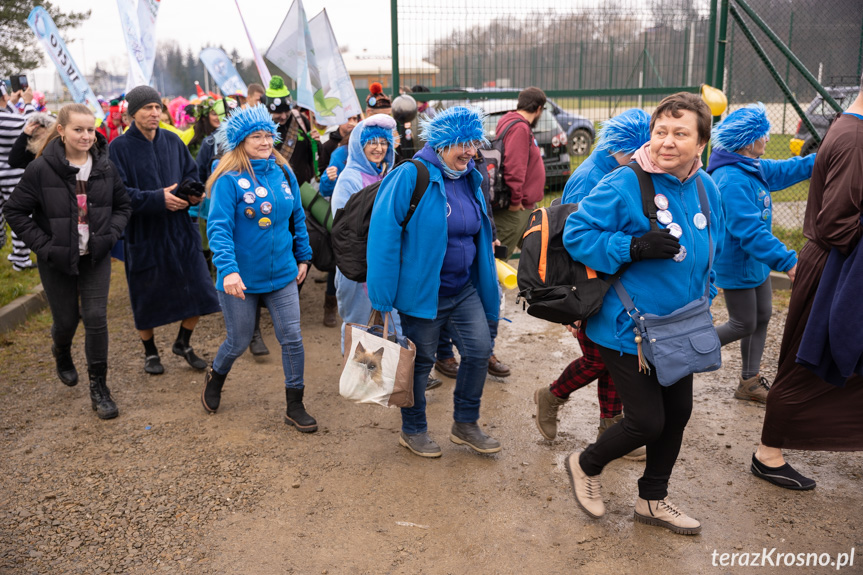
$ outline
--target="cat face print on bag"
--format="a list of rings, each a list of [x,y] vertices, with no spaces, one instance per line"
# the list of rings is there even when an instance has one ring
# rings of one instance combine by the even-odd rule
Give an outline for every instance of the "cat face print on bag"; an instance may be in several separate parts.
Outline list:
[[[365,383],[372,382],[382,389],[384,385],[381,363],[384,352],[384,348],[380,348],[374,352],[366,351],[362,344],[358,342],[352,361],[356,364],[363,368],[366,378]]]

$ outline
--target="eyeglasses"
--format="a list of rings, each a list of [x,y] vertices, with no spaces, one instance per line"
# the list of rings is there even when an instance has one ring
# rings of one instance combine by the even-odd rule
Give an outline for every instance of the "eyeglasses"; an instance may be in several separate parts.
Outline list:
[[[388,141],[384,139],[378,138],[370,140],[365,144],[365,147],[377,147],[387,149],[389,145]]]
[[[251,140],[255,142],[260,142],[266,140],[268,140],[271,144],[274,140],[274,135],[267,133],[254,133],[247,136],[247,139]]]
[[[479,150],[483,148],[483,142],[479,141],[472,141],[470,142],[466,142],[454,144],[454,146],[460,149],[462,153],[466,153],[469,150],[475,151]]]

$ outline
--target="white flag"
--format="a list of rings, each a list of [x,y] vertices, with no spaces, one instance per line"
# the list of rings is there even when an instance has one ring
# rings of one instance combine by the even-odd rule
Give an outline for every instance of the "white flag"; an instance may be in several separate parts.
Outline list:
[[[271,75],[261,54],[252,39],[239,6],[238,0],[235,0],[235,4],[239,13],[240,17],[242,23],[251,47],[253,54],[255,63],[263,83],[264,87],[268,87],[271,79]]]
[[[145,85],[149,84],[149,78],[144,74],[145,50],[141,42],[141,33],[135,0],[117,0],[119,14],[128,52],[130,68],[126,86],[126,92],[139,85]]]
[[[341,53],[325,9],[309,21],[309,28],[314,44],[320,80],[321,97],[315,94],[315,109],[317,122],[323,125],[339,125],[347,122],[348,118],[360,114],[362,110],[351,79],[342,58]]]
[[[266,54],[267,58],[279,67],[295,81],[296,85],[294,100],[301,106],[310,110],[315,110],[315,101],[314,96],[316,89],[315,85],[320,86],[314,49],[308,27],[308,23],[301,0],[294,0],[288,13]]]
[[[138,0],[137,12],[140,36],[140,43],[143,49],[144,59],[141,64],[141,69],[148,84],[152,77],[156,51],[156,21],[160,4],[160,0]]]

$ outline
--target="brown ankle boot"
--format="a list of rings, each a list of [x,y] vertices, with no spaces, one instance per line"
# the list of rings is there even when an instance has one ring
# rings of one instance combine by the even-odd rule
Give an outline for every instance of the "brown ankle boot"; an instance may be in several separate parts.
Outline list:
[[[734,394],[735,398],[743,400],[749,400],[762,403],[766,403],[768,393],[770,388],[767,379],[758,374],[748,379],[739,378],[739,384],[737,389]]]
[[[337,319],[337,300],[336,296],[326,295],[325,298],[323,325],[327,327],[336,327],[338,322]]]
[[[623,419],[623,415],[622,413],[612,418],[601,418],[598,430],[597,439],[609,428],[616,423]],[[635,449],[622,457],[625,459],[635,461],[642,461],[646,460],[646,448],[642,446]]]

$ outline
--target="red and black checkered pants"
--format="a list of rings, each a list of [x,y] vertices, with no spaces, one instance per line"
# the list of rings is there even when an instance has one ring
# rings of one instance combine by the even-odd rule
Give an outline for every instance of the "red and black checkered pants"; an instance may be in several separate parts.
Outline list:
[[[600,356],[599,347],[586,336],[584,322],[577,332],[577,338],[582,350],[583,356],[573,361],[567,366],[559,377],[550,387],[551,392],[556,396],[563,399],[567,399],[571,393],[591,383],[594,379],[598,379],[597,391],[601,414],[601,418],[611,418],[621,413],[623,408],[609,372]]]

